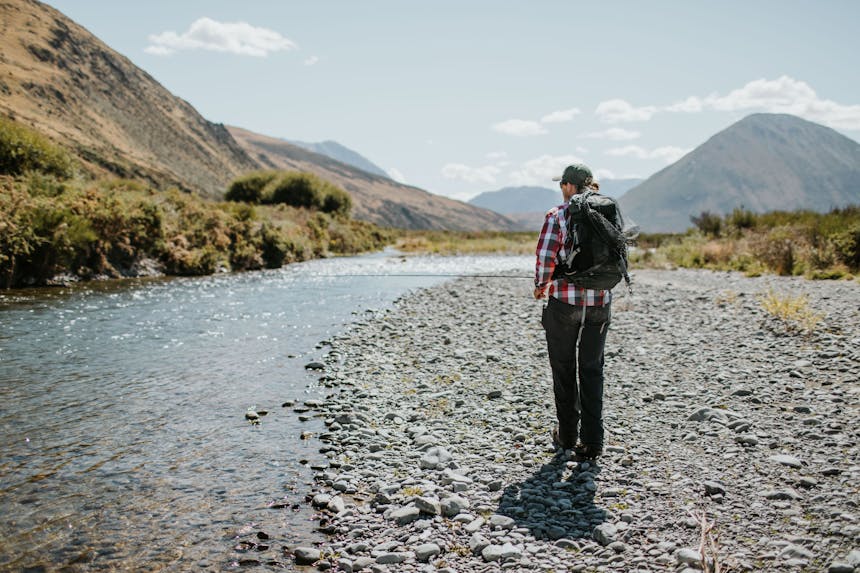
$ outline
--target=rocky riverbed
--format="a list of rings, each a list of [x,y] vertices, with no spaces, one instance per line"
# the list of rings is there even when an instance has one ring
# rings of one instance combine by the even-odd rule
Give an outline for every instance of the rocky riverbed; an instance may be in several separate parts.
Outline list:
[[[322,383],[331,389],[326,401],[306,404],[325,418],[326,431],[317,437],[327,462],[315,464],[315,485],[308,497],[329,540],[321,546],[294,548],[295,562],[338,571],[472,572],[493,571],[678,571],[720,567],[724,571],[860,571],[860,407],[860,284],[696,271],[641,271],[635,274],[635,295],[628,296],[618,287],[606,349],[605,454],[596,463],[576,462],[554,454],[549,433],[554,421],[550,371],[540,319],[541,303],[530,299],[530,280],[468,278],[413,293],[330,341]],[[766,312],[761,301],[770,293],[776,301],[807,294],[809,311],[805,327]]]

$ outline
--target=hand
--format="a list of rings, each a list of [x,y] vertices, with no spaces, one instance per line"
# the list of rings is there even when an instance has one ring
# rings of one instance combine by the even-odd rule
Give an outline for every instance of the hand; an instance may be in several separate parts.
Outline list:
[[[534,298],[536,299],[540,299],[545,298],[545,291],[546,287],[536,287],[534,290]]]

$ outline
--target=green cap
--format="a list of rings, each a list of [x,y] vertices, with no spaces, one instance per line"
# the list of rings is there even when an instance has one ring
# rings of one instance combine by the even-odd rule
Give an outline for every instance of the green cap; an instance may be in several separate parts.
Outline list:
[[[578,186],[594,177],[591,171],[585,164],[574,164],[568,166],[564,171],[562,175],[553,178],[553,181],[561,181],[565,183],[571,183]]]

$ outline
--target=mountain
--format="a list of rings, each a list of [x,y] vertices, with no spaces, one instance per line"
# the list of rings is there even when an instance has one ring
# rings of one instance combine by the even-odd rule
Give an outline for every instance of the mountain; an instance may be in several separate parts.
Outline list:
[[[676,162],[655,174],[623,196],[620,201],[624,213],[647,231],[683,231],[691,226],[690,216],[706,211],[723,214],[741,206],[755,212],[806,209],[822,212],[851,204],[860,204],[860,144],[827,127],[786,114],[753,114],[741,120],[715,135]]]
[[[517,223],[518,228],[524,230],[540,230],[546,211],[562,202],[562,195],[558,188],[553,189],[542,187],[522,186],[524,187],[508,187],[495,191],[490,191],[481,193],[470,200],[470,204],[500,213]],[[627,179],[600,179],[600,192],[612,197],[618,197],[643,180],[631,178]]]
[[[512,221],[497,213],[445,197],[434,195],[421,189],[396,182],[386,177],[375,175],[279,139],[231,126],[228,130],[237,142],[263,167],[271,169],[292,169],[313,172],[342,187],[353,197],[353,217],[385,226],[414,229],[477,230],[482,229],[508,230],[517,227]]]
[[[271,144],[272,138],[248,132],[240,143],[225,126],[206,120],[188,103],[170,93],[153,78],[58,11],[35,0],[0,0],[0,113],[37,130],[77,155],[86,171],[97,176],[111,175],[146,180],[158,188],[173,186],[214,199],[222,198],[228,182],[238,175],[259,169],[294,165],[342,185],[354,198],[353,216],[385,226],[412,228],[481,230],[513,228],[514,223],[500,215],[399,183],[281,141],[280,146]]]
[[[288,141],[290,143],[322,155],[324,155],[341,162],[358,168],[372,174],[388,178],[389,176],[384,170],[357,152],[334,141],[327,140],[319,143],[313,143],[297,141]]]

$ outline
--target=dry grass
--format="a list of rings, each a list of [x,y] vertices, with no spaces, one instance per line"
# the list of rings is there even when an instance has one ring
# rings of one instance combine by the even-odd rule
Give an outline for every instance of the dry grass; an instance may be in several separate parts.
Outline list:
[[[527,255],[534,253],[537,239],[537,233],[531,232],[501,232],[495,231],[473,232],[443,231],[403,231],[395,243],[395,248],[404,252],[419,254],[455,255],[496,254]]]
[[[823,318],[822,314],[814,312],[809,306],[808,299],[805,295],[780,295],[771,290],[765,295],[760,295],[760,301],[763,309],[783,324],[787,331],[791,332],[810,333],[814,332]]]

